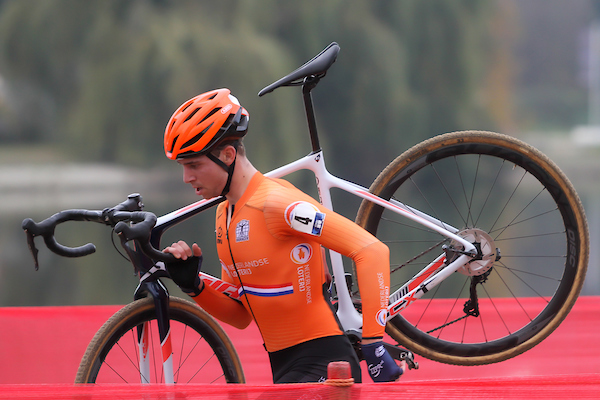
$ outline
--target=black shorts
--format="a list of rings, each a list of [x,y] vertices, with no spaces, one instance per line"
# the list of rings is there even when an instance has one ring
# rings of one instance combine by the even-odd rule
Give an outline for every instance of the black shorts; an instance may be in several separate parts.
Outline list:
[[[316,339],[278,351],[269,353],[270,360],[274,383],[299,383],[324,381],[327,377],[327,367],[330,362],[339,361],[346,361],[350,363],[352,373],[355,383],[361,383],[361,372],[359,360],[348,338],[344,334]]]

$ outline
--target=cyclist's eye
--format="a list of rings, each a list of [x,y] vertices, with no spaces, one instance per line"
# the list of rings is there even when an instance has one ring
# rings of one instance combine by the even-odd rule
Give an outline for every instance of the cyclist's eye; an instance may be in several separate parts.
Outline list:
[[[189,164],[184,164],[184,168],[190,169],[194,170],[198,168],[198,164],[196,163],[187,163]]]

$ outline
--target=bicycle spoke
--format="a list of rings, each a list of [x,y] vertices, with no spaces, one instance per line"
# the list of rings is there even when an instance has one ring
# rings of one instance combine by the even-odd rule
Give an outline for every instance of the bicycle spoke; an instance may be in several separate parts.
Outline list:
[[[483,289],[486,294],[488,299],[490,303],[494,309],[496,314],[499,317],[509,335],[512,333],[505,320],[499,310],[494,300],[494,297],[489,295],[486,288],[484,287]]]
[[[125,350],[126,347],[133,348],[137,348],[138,344],[135,332],[132,330],[128,336],[131,344],[124,347],[121,343],[117,342],[114,346],[119,349],[121,354],[127,359],[130,364],[137,372],[140,379],[144,379],[149,382],[149,377],[142,376],[142,373],[139,368],[139,352],[132,352]],[[126,383],[129,383],[127,379],[120,374],[118,370],[114,367],[105,359],[102,364],[109,368],[121,379]],[[130,353],[135,354],[135,362]]]
[[[389,323],[392,336],[438,361],[462,364],[484,364],[514,356],[510,349],[518,342],[538,342],[540,337],[535,335],[543,329],[556,327],[563,310],[572,306],[572,294],[582,283],[573,281],[578,268],[585,268],[575,262],[585,257],[586,245],[572,241],[580,227],[574,217],[579,207],[567,197],[559,173],[549,167],[548,160],[515,139],[487,132],[463,132],[440,136],[409,150],[390,165],[372,186],[374,193],[385,198],[393,198],[417,215],[427,214],[439,221],[438,226],[452,226],[455,234],[473,243],[479,251],[479,255],[434,287],[430,287]],[[450,257],[461,253],[461,245],[413,221],[408,221],[388,210],[365,207],[366,216],[360,213],[358,220],[390,248],[391,289],[395,292],[444,252]]]
[[[518,304],[523,312],[529,319],[530,323],[533,319],[529,314],[525,308],[517,295],[511,290],[509,285],[506,282],[502,276],[498,273],[498,278],[502,281],[504,285],[511,294],[513,298]],[[541,298],[542,298],[539,294],[537,295]],[[528,283],[524,282],[522,282],[526,284]],[[534,288],[529,287],[532,289]]]
[[[477,155],[477,161],[476,166],[474,170],[474,175],[472,188],[470,197],[468,201],[467,200],[467,205],[471,222],[470,226],[474,226],[477,224],[476,223],[472,214],[473,200],[474,202],[475,194],[475,190],[477,186],[477,179],[479,175],[479,169],[481,161],[481,155]],[[469,218],[467,218],[467,224],[469,227]]]
[[[558,283],[560,280],[549,276],[531,272],[532,271],[527,271],[519,269],[512,267],[508,267],[504,262],[500,262],[494,267],[497,268],[503,268],[513,273],[517,273],[516,272],[529,275],[534,277],[537,278],[543,278],[547,279],[552,280]]]
[[[477,217],[473,225],[473,226],[477,226],[479,221],[479,220],[483,214],[483,212],[487,205],[490,199],[491,195],[493,191],[497,186],[498,180],[501,172],[504,165],[504,159],[497,171],[492,183],[490,189],[486,190],[487,195],[484,202],[483,203],[478,216]]]
[[[386,218],[382,218],[382,221],[393,224],[399,226],[410,228],[412,230],[418,231],[426,233],[431,233],[431,230],[412,224],[401,222],[397,220]]]
[[[502,227],[494,230],[492,227],[489,231],[489,233],[496,232],[499,230],[500,232],[495,235],[497,236],[493,239],[496,239],[502,235],[508,228],[513,226],[517,224],[533,218],[536,218],[538,216],[531,217],[521,221],[515,223],[515,221],[535,200],[541,193],[545,191],[545,189],[543,189],[524,207],[522,209],[514,218]],[[537,215],[540,216],[547,214],[545,213],[541,213]]]
[[[427,302],[425,308],[421,314],[419,319],[415,322],[415,327],[419,326],[422,319],[425,315],[425,314],[431,305],[434,298],[436,298],[436,295],[441,286],[445,283],[443,281],[441,284],[436,287],[434,292],[430,298],[425,300],[422,300]]]
[[[447,196],[460,217],[462,221],[465,226],[467,225],[467,221],[463,218],[459,209],[457,205],[449,191],[444,181],[440,176],[436,168],[432,164],[431,168],[432,168]],[[460,177],[460,172],[459,175]]]
[[[492,224],[489,229],[489,231],[493,231],[495,226],[498,222],[514,196],[524,179],[527,173],[528,172],[524,171],[516,186],[514,188],[509,197],[506,201],[503,207],[500,211],[496,219]]]
[[[191,355],[194,350],[198,345],[202,339],[202,337],[198,338],[195,343],[192,347],[187,353],[185,357],[183,357],[183,344],[184,342],[182,340],[182,353],[181,351],[179,366],[177,372],[179,372],[181,368],[186,362]]]
[[[504,268],[509,272],[516,278],[529,288],[532,292],[536,294],[538,298],[542,299],[547,302],[546,297],[529,284],[528,282],[523,279],[517,274],[516,274],[514,269],[510,268]],[[537,277],[543,278],[547,279],[552,280],[558,283],[561,282],[559,281],[561,280],[550,277],[541,275],[537,275]],[[530,275],[534,275],[535,274],[527,273]]]
[[[527,235],[520,236],[516,236],[505,238],[500,239],[494,238],[494,240],[496,243],[504,241],[520,240],[524,239],[539,238],[546,236],[563,235],[565,235],[565,231],[562,231],[558,232],[550,232]]]
[[[462,298],[458,295],[457,295],[452,306],[450,307],[445,319],[442,325],[434,330],[439,330],[437,337],[438,339],[442,335],[443,331],[444,328],[458,321],[459,320],[451,321],[451,315],[453,310],[454,310],[461,299]],[[460,295],[464,289],[468,280],[469,279],[465,279],[459,293]]]
[[[114,374],[118,376],[123,382],[124,383],[130,383],[115,369],[108,363],[104,362],[103,365],[107,367],[114,372]]]
[[[126,382],[130,383],[149,382],[144,371],[140,371],[139,357],[140,353],[140,345],[138,341],[138,326],[146,325],[144,344],[147,360],[151,364],[148,369],[156,384],[165,381],[162,352],[163,350],[158,337],[158,324],[153,313],[154,307],[153,299],[149,297],[137,301],[127,306],[109,320],[114,320],[118,327],[105,324],[95,337],[92,343],[99,342],[107,355],[105,362],[99,365],[94,359],[83,356],[86,361],[79,368],[93,368],[90,373],[78,370],[78,383],[88,382],[105,383]],[[235,355],[226,344],[228,340],[222,331],[217,334],[212,325],[213,321],[206,313],[190,302],[175,298],[170,298],[170,319],[170,326],[169,337],[172,342],[172,351],[171,355],[174,383],[186,383],[239,382],[243,381],[243,373],[235,359]],[[108,340],[104,340],[105,333],[109,333]],[[132,318],[126,312],[130,309]],[[99,352],[93,351],[94,357]]]
[[[205,366],[215,357],[215,356],[214,352],[210,357],[210,358],[206,360],[204,364],[199,367],[196,372],[190,379],[187,383],[190,383],[195,376],[201,371],[202,371]],[[221,377],[222,375],[221,376],[216,378],[215,381]],[[214,380],[213,382],[210,383],[214,383]]]
[[[151,343],[152,349],[152,354],[159,354],[156,353],[154,335],[153,328],[152,330],[150,324],[148,324],[149,333],[150,337],[149,339]],[[156,356],[155,358],[155,362],[151,363],[154,370],[155,380],[155,382],[159,383],[158,374],[159,362],[156,361]],[[162,361],[162,356],[158,359]],[[162,367],[162,362],[161,364],[160,362],[160,367]]]

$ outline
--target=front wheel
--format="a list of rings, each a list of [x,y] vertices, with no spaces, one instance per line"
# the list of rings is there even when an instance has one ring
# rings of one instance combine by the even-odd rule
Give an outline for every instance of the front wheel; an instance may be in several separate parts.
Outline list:
[[[132,383],[149,382],[160,383],[165,382],[162,363],[161,345],[158,332],[154,302],[151,296],[129,304],[117,312],[104,324],[91,341],[83,357],[77,373],[75,383]],[[169,307],[174,383],[245,383],[244,376],[240,361],[234,348],[226,334],[214,319],[195,304],[177,297],[170,297]],[[150,365],[146,372],[141,372],[139,363],[140,351],[138,343],[138,328],[143,326],[148,334],[148,348],[143,349],[147,352]]]
[[[467,264],[389,321],[386,330],[394,339],[414,352],[427,358],[451,364],[474,365],[498,362],[515,356],[531,348],[550,334],[569,313],[582,287],[588,262],[589,244],[587,225],[582,205],[572,185],[556,165],[538,150],[512,137],[489,132],[468,131],[441,135],[418,144],[393,161],[374,182],[369,191],[383,198],[396,200],[431,217],[436,223],[475,244],[480,254],[479,259]],[[356,222],[389,246],[391,261],[391,294],[396,291],[420,270],[449,249],[461,250],[458,244],[435,232],[365,200],[361,205]]]

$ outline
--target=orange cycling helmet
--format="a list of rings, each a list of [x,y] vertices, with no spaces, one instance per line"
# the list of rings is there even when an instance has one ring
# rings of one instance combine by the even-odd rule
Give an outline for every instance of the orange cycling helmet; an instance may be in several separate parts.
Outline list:
[[[247,133],[249,114],[240,104],[238,100],[231,94],[229,89],[218,89],[201,94],[189,100],[183,104],[174,112],[167,125],[164,137],[164,147],[167,158],[174,160],[187,157],[207,154],[218,145],[226,141],[234,141],[243,137]]]

